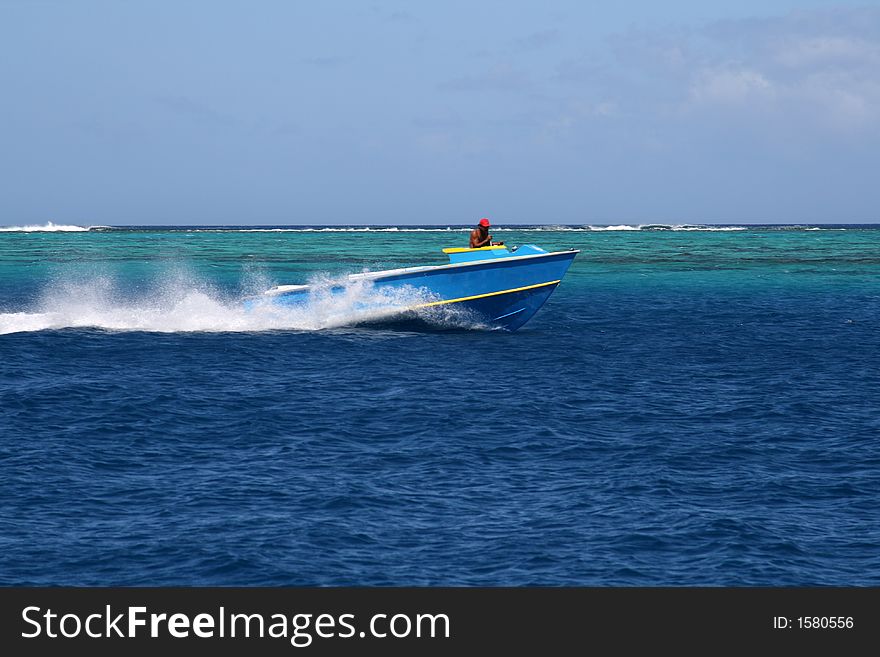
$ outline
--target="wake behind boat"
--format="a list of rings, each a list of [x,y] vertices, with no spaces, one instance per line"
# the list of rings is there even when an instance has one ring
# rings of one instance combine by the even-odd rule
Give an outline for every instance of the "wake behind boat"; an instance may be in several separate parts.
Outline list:
[[[449,264],[411,267],[349,275],[348,284],[364,284],[379,293],[361,308],[365,317],[380,317],[386,320],[397,315],[424,315],[439,309],[465,310],[472,316],[493,327],[514,331],[524,325],[540,308],[559,284],[579,250],[548,252],[534,245],[523,245],[518,247],[490,246],[475,248],[447,248],[442,251],[449,256]],[[260,306],[302,306],[311,302],[316,294],[342,295],[349,287],[344,284],[336,284],[327,289],[312,285],[280,285],[266,291],[263,295],[245,301],[250,310]]]

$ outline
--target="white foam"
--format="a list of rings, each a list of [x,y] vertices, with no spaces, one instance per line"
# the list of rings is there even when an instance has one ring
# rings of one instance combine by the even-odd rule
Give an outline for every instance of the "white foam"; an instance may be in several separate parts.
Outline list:
[[[637,225],[622,225],[600,226],[591,226],[586,226],[586,230],[595,231],[636,231],[641,230],[641,227]]]
[[[75,225],[56,225],[50,221],[43,225],[10,226],[0,227],[0,232],[86,232],[92,228]]]
[[[748,230],[748,228],[743,226],[716,226],[694,225],[673,225],[668,228],[674,231],[699,231],[718,232],[741,231]]]
[[[178,279],[169,281],[139,298],[124,298],[112,279],[99,278],[83,283],[66,282],[50,287],[34,307],[18,312],[0,313],[0,334],[74,328],[95,328],[113,331],[140,331],[164,333],[189,332],[246,332],[280,330],[310,331],[341,327],[392,318],[407,309],[435,299],[426,291],[410,287],[378,289],[366,280],[350,281],[346,279],[323,278],[312,282],[313,291],[301,305],[289,306],[258,302],[247,309],[242,296],[231,296],[204,284]],[[464,322],[453,313],[432,311],[424,313],[426,320],[441,323],[445,320]]]
[[[703,225],[681,224],[624,224],[620,225],[610,225],[606,226],[598,225],[592,225],[579,229],[575,228],[574,230],[603,231],[702,231],[716,232],[739,231],[748,230],[748,228],[743,226],[723,226]],[[565,230],[565,228],[554,228],[554,230]]]

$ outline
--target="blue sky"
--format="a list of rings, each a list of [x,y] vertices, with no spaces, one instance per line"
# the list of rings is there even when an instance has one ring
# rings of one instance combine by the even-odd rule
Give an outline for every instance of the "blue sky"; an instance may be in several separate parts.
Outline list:
[[[631,2],[540,1],[328,2],[155,2],[0,0],[0,226],[28,223],[131,224],[468,224],[485,215],[500,223],[723,223],[876,222],[880,215],[880,4],[773,0]]]

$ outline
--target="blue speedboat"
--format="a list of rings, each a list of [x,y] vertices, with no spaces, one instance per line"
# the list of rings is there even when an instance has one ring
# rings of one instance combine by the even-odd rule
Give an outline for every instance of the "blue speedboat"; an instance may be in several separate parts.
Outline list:
[[[411,267],[349,275],[346,280],[328,285],[280,285],[247,302],[249,308],[262,305],[279,306],[303,306],[315,302],[317,297],[342,296],[349,293],[355,285],[361,294],[356,304],[364,320],[385,320],[402,315],[433,319],[444,315],[464,315],[483,324],[511,331],[518,329],[532,317],[557,287],[579,251],[548,252],[534,245],[523,245],[518,247],[492,246],[477,248],[447,248],[442,251],[449,256],[449,264]]]

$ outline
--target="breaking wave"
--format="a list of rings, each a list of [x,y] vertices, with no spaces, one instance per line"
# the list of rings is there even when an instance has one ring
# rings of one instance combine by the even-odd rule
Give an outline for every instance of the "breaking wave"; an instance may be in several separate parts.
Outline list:
[[[672,231],[708,231],[712,232],[717,231],[723,232],[748,230],[750,228],[743,226],[700,225],[682,224],[642,224],[634,225],[622,224],[620,225],[614,225],[602,226],[594,225],[586,226],[580,229],[574,228],[572,230],[603,231],[661,231],[665,230]],[[566,227],[557,227],[553,230],[566,230]]]
[[[95,228],[104,228],[90,226],[86,227],[75,225],[63,225],[55,224],[50,221],[43,225],[6,226],[0,226],[0,232],[87,232]]]

